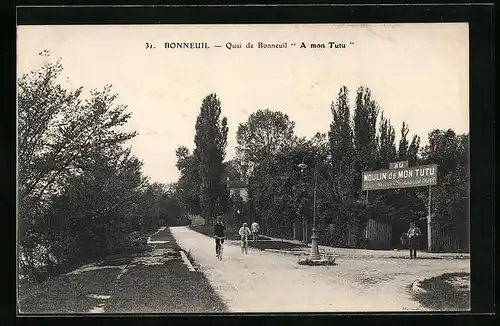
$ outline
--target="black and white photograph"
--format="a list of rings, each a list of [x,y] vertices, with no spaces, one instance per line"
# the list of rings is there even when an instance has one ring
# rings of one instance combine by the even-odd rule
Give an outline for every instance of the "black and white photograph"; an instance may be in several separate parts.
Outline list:
[[[470,255],[469,112],[469,27],[467,23],[442,23],[298,24],[97,24],[17,25],[17,307],[19,315],[104,314],[314,313],[409,312],[471,311]]]

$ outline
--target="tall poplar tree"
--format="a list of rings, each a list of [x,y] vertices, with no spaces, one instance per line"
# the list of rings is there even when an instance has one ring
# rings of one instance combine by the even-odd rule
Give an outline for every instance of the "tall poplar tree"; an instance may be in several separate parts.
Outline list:
[[[408,154],[407,159],[409,162],[409,166],[417,165],[418,161],[418,156],[420,149],[420,143],[421,139],[418,135],[414,135],[412,141],[409,146],[408,149]]]
[[[197,161],[195,156],[189,152],[188,148],[184,146],[180,146],[176,150],[177,161],[176,165],[181,174],[177,184],[177,193],[184,208],[188,213],[198,215],[201,213],[200,204],[200,186],[201,182],[200,180]]]
[[[372,97],[371,91],[367,88],[362,86],[357,89],[356,104],[354,114],[354,146],[356,155],[355,162],[356,167],[355,188],[357,192],[361,191],[361,172],[374,169],[376,164],[377,150],[378,146],[377,141],[376,128],[376,124],[379,111],[378,105]]]
[[[360,246],[363,237],[361,233],[369,217],[368,206],[361,204],[360,200],[365,198],[362,193],[362,171],[374,170],[377,162],[378,152],[378,143],[376,129],[377,118],[379,111],[378,105],[373,98],[371,92],[368,88],[362,86],[357,89],[356,101],[353,120],[354,124],[355,169],[354,186],[358,201],[354,202],[351,207],[352,215],[350,222],[354,238],[355,245]]]
[[[391,124],[389,119],[382,114],[381,119],[379,126],[379,134],[380,132],[379,141],[379,157],[378,168],[383,169],[387,169],[389,164],[397,159],[397,152],[395,142],[395,129]]]
[[[401,160],[405,160],[407,159],[408,149],[408,141],[407,136],[409,132],[409,130],[408,125],[404,122],[403,122],[401,130],[401,137],[399,142],[398,153],[398,159]]]
[[[222,177],[224,172],[223,163],[227,141],[227,134],[228,130],[226,117],[221,117],[221,103],[216,94],[212,93],[207,96],[203,99],[199,114],[196,121],[195,148],[193,154],[198,165],[198,169],[200,180],[200,204],[202,215],[211,225],[215,216],[222,213],[227,208],[228,202],[228,196],[227,189]]]
[[[332,117],[332,121],[328,135],[329,139],[331,161],[333,169],[333,175],[338,192],[342,201],[348,200],[353,196],[354,176],[354,155],[353,132],[351,124],[350,109],[349,105],[348,90],[344,85],[340,90],[336,102],[332,103],[331,107]]]

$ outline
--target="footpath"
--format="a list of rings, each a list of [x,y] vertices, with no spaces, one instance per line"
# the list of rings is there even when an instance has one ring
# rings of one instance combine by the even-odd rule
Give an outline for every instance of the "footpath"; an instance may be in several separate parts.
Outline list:
[[[215,256],[215,243],[213,238],[192,230],[188,227],[170,227],[171,231],[177,242],[184,250],[189,250],[200,271],[204,273],[218,295],[232,312],[354,312],[427,311],[414,299],[411,285],[414,281],[424,277],[432,277],[447,272],[468,272],[470,268],[468,259],[423,259],[419,260],[393,259],[388,255],[379,259],[359,259],[356,251],[347,251],[340,253],[334,250],[338,257],[336,266],[306,266],[298,264],[298,258],[293,255],[285,255],[261,250],[250,247],[246,256],[241,253],[238,241],[226,240],[224,250],[224,259],[220,262]]]

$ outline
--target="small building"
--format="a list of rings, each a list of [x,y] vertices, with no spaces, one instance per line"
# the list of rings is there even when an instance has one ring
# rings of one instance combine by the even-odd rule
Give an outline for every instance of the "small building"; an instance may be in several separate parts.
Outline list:
[[[237,194],[241,197],[243,202],[247,202],[248,200],[248,182],[244,181],[246,180],[227,180],[227,184],[229,191],[230,196],[235,196],[233,195]]]

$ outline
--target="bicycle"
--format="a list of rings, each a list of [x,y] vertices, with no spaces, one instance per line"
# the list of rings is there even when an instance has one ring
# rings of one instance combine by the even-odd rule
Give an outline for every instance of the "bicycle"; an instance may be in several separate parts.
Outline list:
[[[248,254],[247,250],[248,252],[248,239],[249,238],[245,237],[241,240],[241,249],[242,253],[246,254],[246,255]]]
[[[225,237],[221,237],[215,236],[215,238],[219,240],[219,249],[217,253],[215,254],[217,254],[217,258],[220,260],[222,260],[223,256],[223,242],[225,241],[220,241],[225,239]]]

